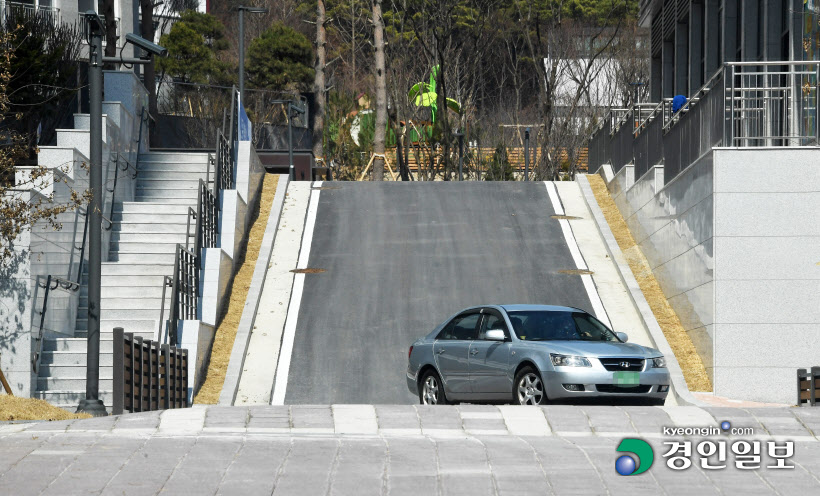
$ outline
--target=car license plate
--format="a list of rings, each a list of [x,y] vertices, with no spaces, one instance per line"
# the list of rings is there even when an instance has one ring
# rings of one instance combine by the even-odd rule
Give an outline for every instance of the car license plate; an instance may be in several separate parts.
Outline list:
[[[622,371],[618,371],[613,373],[614,384],[617,386],[630,387],[634,386],[639,385],[639,372]]]

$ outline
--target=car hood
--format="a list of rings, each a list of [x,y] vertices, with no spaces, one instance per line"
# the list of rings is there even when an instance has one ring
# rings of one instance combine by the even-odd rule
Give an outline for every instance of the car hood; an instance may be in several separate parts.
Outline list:
[[[658,350],[633,343],[628,343],[597,341],[596,342],[588,341],[522,341],[528,345],[548,348],[550,352],[562,354],[599,357],[635,357],[650,358],[662,355]]]

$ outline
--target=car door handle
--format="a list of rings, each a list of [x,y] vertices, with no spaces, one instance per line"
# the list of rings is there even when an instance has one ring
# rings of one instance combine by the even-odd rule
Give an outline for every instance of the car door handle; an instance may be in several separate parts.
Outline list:
[[[472,355],[476,355],[479,351],[478,349],[474,349],[470,351],[471,356]]]
[[[439,354],[443,354],[446,350],[444,349],[440,349],[435,353]]]

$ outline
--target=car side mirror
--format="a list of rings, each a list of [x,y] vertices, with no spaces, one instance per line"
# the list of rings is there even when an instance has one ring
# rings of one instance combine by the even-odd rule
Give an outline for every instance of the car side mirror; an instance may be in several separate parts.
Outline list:
[[[493,329],[486,331],[485,336],[484,336],[486,340],[499,341],[505,341],[505,336],[504,331],[500,329]]]
[[[628,341],[628,337],[627,333],[623,332],[616,332],[617,337],[623,342],[627,342]]]

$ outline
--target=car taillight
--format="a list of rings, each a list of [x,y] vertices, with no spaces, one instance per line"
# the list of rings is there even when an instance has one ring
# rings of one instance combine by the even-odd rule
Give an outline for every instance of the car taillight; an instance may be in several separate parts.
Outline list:
[[[409,359],[411,355],[413,350],[413,346],[410,346],[408,354],[408,359]]]

